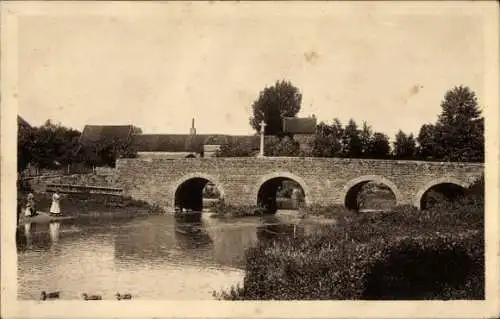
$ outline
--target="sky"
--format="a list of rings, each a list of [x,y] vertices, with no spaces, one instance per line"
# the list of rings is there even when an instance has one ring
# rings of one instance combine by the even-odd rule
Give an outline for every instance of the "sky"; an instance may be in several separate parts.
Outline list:
[[[484,89],[484,37],[481,17],[472,10],[428,4],[415,7],[393,3],[375,6],[321,2],[261,3],[156,3],[122,9],[106,7],[79,11],[77,3],[49,14],[25,15],[18,20],[18,113],[33,125],[40,125],[49,118],[64,125],[81,130],[85,124],[119,125],[133,124],[142,128],[144,133],[188,133],[193,117],[198,133],[252,134],[249,122],[252,103],[263,89],[282,79],[291,81],[303,93],[302,106],[299,116],[315,115],[320,121],[331,122],[335,117],[346,123],[351,117],[359,124],[366,120],[374,130],[388,134],[392,138],[398,130],[417,133],[422,124],[435,122],[445,92],[458,84],[469,86],[477,93],[480,104]]]

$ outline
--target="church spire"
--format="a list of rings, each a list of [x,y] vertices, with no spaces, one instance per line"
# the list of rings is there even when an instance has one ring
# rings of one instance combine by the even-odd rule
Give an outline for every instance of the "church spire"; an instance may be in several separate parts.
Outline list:
[[[192,125],[190,129],[190,135],[196,135],[196,130],[194,124],[195,120],[196,119],[192,118]]]

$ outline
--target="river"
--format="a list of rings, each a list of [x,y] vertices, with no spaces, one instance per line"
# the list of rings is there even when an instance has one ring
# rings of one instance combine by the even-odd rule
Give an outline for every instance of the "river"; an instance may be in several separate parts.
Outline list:
[[[299,221],[295,212],[279,212],[275,215],[262,217],[249,217],[226,220],[211,218],[209,213],[203,213],[200,218],[192,220],[175,218],[171,215],[157,215],[126,220],[100,221],[65,221],[58,223],[30,225],[21,228],[17,241],[18,251],[18,299],[38,299],[41,291],[61,291],[61,299],[71,300],[80,299],[82,293],[102,295],[103,299],[114,299],[116,292],[133,294],[134,299],[191,300],[215,299],[211,293],[243,282],[245,250],[263,240],[280,236],[284,233],[302,234],[314,230],[317,224],[323,222]]]

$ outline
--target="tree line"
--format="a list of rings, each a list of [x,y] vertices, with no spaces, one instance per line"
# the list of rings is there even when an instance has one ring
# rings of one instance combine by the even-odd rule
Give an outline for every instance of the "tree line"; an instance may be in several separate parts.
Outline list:
[[[118,157],[134,157],[137,153],[131,146],[131,139],[118,141],[114,138],[106,139],[101,139],[94,142],[80,143],[81,132],[75,129],[63,126],[61,123],[55,123],[48,119],[43,125],[36,127],[32,127],[18,119],[17,169],[18,173],[24,171],[30,164],[42,169],[55,169],[64,168],[70,165],[75,165],[78,167],[114,166],[115,162]],[[134,127],[135,132],[140,132],[139,128]]]
[[[475,92],[466,86],[456,86],[446,92],[441,103],[441,112],[438,116],[436,122],[422,125],[417,136],[399,130],[391,144],[387,135],[373,130],[365,121],[360,127],[353,118],[344,125],[336,118],[330,123],[320,122],[317,126],[314,135],[301,148],[298,141],[294,140],[293,135],[283,131],[282,122],[284,117],[296,117],[300,110],[302,96],[299,90],[288,81],[278,81],[272,86],[264,89],[252,106],[253,115],[250,119],[250,125],[259,133],[262,119],[267,123],[264,134],[276,137],[266,141],[265,152],[267,156],[292,156],[337,157],[414,160],[443,161],[476,162],[484,162],[484,119],[481,114]],[[254,152],[252,145],[228,144],[222,146],[217,155],[222,157],[235,156],[252,156]]]
[[[259,133],[262,119],[267,123],[265,130],[266,135],[265,154],[269,156],[305,156],[417,160],[479,162],[484,161],[484,119],[481,114],[475,92],[464,86],[457,86],[447,91],[441,104],[441,112],[434,123],[423,124],[417,136],[399,131],[391,144],[386,134],[374,130],[365,121],[359,126],[354,119],[350,119],[344,126],[339,119],[334,119],[331,123],[319,122],[314,133],[301,145],[294,136],[283,131],[283,117],[296,117],[301,107],[302,95],[299,90],[288,81],[278,81],[275,85],[264,89],[252,105],[253,115],[249,120],[251,126]],[[30,163],[40,168],[53,169],[75,164],[81,164],[87,167],[104,166],[114,166],[117,157],[136,157],[136,152],[132,147],[131,139],[118,141],[114,139],[103,139],[81,145],[80,140],[81,132],[48,120],[40,127],[32,127],[22,121],[18,122],[18,172],[22,172]],[[255,146],[250,143],[230,143],[222,145],[216,156],[225,157],[255,156]],[[135,127],[133,132],[140,133],[140,129]]]

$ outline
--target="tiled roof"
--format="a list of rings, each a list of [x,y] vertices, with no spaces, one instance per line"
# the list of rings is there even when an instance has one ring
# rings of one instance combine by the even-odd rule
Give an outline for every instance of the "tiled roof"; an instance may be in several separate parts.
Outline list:
[[[182,134],[142,134],[140,135],[133,135],[132,140],[133,147],[139,152],[201,152],[203,149],[203,145],[220,145],[228,143],[246,143],[250,144],[255,148],[259,147],[259,136],[239,136],[210,134],[196,135]]]
[[[133,125],[104,125],[106,126],[98,125],[85,125],[82,133],[80,137],[80,143],[83,144],[105,140],[111,140],[119,142],[122,141],[124,142],[132,136],[133,129]]]
[[[132,140],[132,147],[139,152],[199,152],[202,146],[200,139],[196,136],[192,136],[188,134],[141,134],[139,135],[133,135]]]
[[[230,143],[251,145],[252,148],[259,149],[260,141],[259,135],[234,135],[212,134],[200,134],[196,135],[184,134],[134,134],[134,129],[132,125],[103,126],[99,125],[86,125],[80,137],[80,143],[83,144],[105,140],[126,141],[130,138],[132,144],[132,148],[138,152],[192,152],[201,153],[203,150],[203,145],[220,145]],[[270,138],[266,135],[266,139]]]
[[[308,118],[283,118],[283,128],[284,132],[288,133],[303,134],[311,134],[315,133],[317,123],[316,122],[316,118],[312,117]]]

